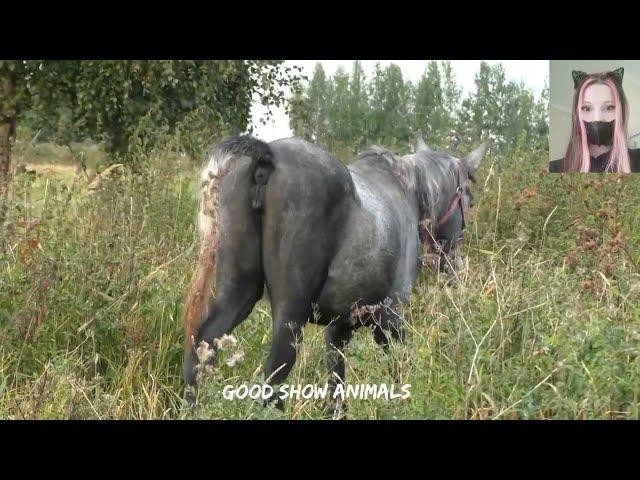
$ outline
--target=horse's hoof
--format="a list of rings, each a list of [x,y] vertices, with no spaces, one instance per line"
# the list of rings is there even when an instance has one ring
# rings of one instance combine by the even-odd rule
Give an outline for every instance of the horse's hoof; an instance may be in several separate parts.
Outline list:
[[[322,418],[329,420],[347,420],[347,408],[346,404],[342,401],[330,401],[326,406],[324,410]]]
[[[197,402],[197,398],[195,390],[195,388],[191,386],[187,386],[185,389],[184,396],[184,400],[188,408],[193,408],[195,407]]]
[[[284,401],[280,398],[278,397],[274,397],[263,400],[263,405],[265,408],[274,407],[283,412],[285,411],[284,405]]]
[[[347,412],[346,408],[342,405],[336,405],[333,411],[332,420],[347,420]]]

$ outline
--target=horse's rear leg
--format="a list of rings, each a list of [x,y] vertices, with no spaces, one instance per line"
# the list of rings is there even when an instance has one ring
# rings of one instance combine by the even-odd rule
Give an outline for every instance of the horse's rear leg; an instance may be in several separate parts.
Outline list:
[[[334,419],[344,418],[346,413],[346,406],[341,399],[334,400],[333,397],[337,385],[344,385],[345,377],[345,358],[344,351],[351,339],[353,334],[353,327],[349,322],[339,317],[327,327],[325,334],[327,349],[327,365],[330,377],[329,382],[329,392],[330,404],[333,410],[332,415]]]
[[[334,256],[341,233],[349,214],[348,187],[327,164],[321,162],[315,165],[307,162],[306,152],[295,152],[295,161],[290,151],[285,151],[280,159],[282,168],[277,168],[271,176],[265,192],[265,212],[263,218],[263,260],[266,282],[271,299],[274,330],[271,351],[265,367],[265,375],[270,385],[277,385],[286,379],[295,363],[304,328],[313,313],[312,303],[317,301],[327,277],[329,266]]]
[[[256,302],[261,298],[263,290],[261,282],[251,282],[247,281],[227,292],[221,293],[216,300],[211,310],[211,314],[207,318],[201,327],[199,339],[206,342],[211,343],[215,339],[220,339],[223,335],[231,333],[251,312]]]
[[[212,303],[208,314],[205,320],[199,328],[197,334],[194,338],[194,346],[185,357],[184,372],[187,385],[193,387],[197,382],[197,374],[200,368],[200,360],[196,352],[202,341],[206,342],[207,346],[213,349],[213,355],[204,364],[213,366],[215,358],[214,340],[219,339],[225,335],[231,333],[251,312],[255,304],[262,296],[263,286],[262,281],[246,281],[234,285],[232,284],[217,292],[215,299]]]
[[[246,165],[236,170],[231,171],[225,179],[224,200],[220,210],[221,237],[216,256],[215,275],[215,295],[209,304],[208,312],[192,334],[194,339],[187,339],[190,348],[185,352],[184,372],[187,385],[192,386],[196,385],[199,362],[197,350],[203,341],[213,348],[214,340],[228,334],[250,314],[256,302],[262,297],[264,286],[264,276],[262,264],[261,231],[261,218],[250,209],[250,191],[237,186],[247,174],[243,170],[249,167]],[[212,365],[216,354],[214,348],[214,354],[207,363]]]
[[[285,381],[296,361],[298,351],[303,339],[303,329],[313,314],[313,304],[320,292],[325,276],[324,272],[328,262],[321,253],[322,246],[302,240],[291,250],[287,260],[283,261],[278,258],[265,256],[266,269],[272,302],[273,328],[273,338],[270,353],[265,368],[265,376],[269,385],[277,385]],[[283,408],[282,402],[278,402],[278,407]]]
[[[274,323],[273,321],[274,329],[270,353],[265,368],[266,383],[273,386],[280,384],[287,378],[296,361],[298,350],[302,344],[303,336],[303,330],[311,313],[311,306],[309,303],[309,308],[287,308],[280,311],[273,311]],[[274,402],[277,408],[284,410],[284,402],[279,398]],[[273,399],[268,399],[267,403],[271,403]]]

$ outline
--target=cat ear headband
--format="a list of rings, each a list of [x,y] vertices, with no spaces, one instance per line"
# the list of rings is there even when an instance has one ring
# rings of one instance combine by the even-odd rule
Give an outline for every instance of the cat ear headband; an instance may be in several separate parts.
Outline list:
[[[606,73],[606,76],[612,76],[621,88],[624,74],[624,69],[625,68],[621,67],[617,69]],[[574,89],[577,89],[578,87],[584,80],[589,74],[585,73],[585,72],[573,70],[572,75],[574,83]]]

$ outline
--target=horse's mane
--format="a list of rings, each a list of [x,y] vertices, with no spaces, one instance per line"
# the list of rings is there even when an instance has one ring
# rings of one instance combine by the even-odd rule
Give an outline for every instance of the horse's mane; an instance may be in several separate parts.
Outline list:
[[[455,194],[458,184],[458,176],[463,169],[463,165],[460,159],[449,153],[432,151],[421,151],[403,156],[396,155],[388,149],[377,146],[373,146],[358,155],[356,161],[365,162],[378,166],[391,172],[408,189],[416,192],[423,214],[435,222],[438,213],[447,208],[449,199]]]
[[[432,222],[436,222],[438,213],[448,208],[450,200],[455,195],[458,185],[463,179],[460,175],[466,170],[463,165],[462,160],[448,153],[432,151],[420,151],[402,158],[411,162],[416,166],[416,188],[421,206]]]
[[[376,166],[391,173],[401,184],[405,190],[412,190],[414,182],[413,175],[408,166],[402,157],[396,155],[391,151],[383,147],[377,146],[371,146],[370,148],[360,153],[355,161]]]
[[[395,170],[402,160],[401,157],[396,156],[393,152],[383,147],[373,145],[364,151],[363,151],[357,156],[356,161],[363,161],[381,166],[395,171]]]

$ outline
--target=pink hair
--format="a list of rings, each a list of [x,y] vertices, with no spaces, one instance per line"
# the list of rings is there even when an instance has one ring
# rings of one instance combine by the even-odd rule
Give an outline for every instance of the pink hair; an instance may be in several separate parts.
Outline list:
[[[623,111],[622,102],[616,86],[611,78],[602,79],[592,78],[584,82],[579,92],[578,113],[582,154],[581,158],[580,171],[586,173],[590,171],[590,156],[586,130],[584,126],[582,114],[582,104],[584,100],[584,95],[587,87],[595,83],[608,85],[614,97],[615,111],[615,117],[613,143],[608,162],[604,172],[631,173],[630,162],[628,151],[626,122],[627,124],[627,113]]]

